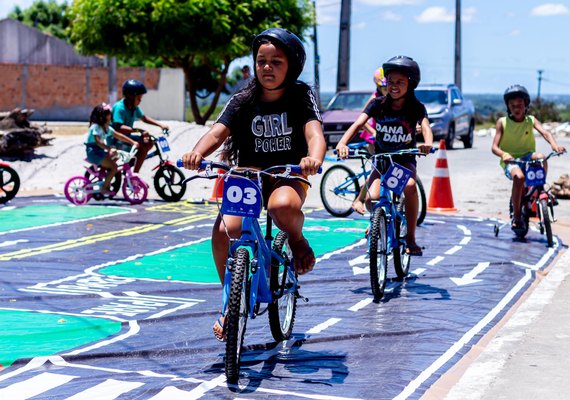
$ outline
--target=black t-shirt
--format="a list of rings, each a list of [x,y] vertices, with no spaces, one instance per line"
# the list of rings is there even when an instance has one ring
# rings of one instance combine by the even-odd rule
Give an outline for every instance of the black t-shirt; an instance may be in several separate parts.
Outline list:
[[[298,164],[302,158],[307,156],[308,149],[304,134],[304,127],[306,123],[312,120],[322,121],[316,101],[311,88],[302,82],[296,82],[280,99],[274,102],[265,102],[257,101],[250,105],[242,105],[243,92],[232,96],[216,121],[228,127],[231,135],[237,146],[238,154],[238,165],[264,169],[274,165],[293,164]]]
[[[376,133],[375,145],[377,153],[386,152],[416,147],[416,125],[422,121],[424,117],[427,117],[427,112],[425,106],[417,100],[413,101],[407,100],[405,106],[400,110],[393,110],[389,104],[389,100],[384,97],[379,97],[372,100],[367,106],[363,112],[375,119],[374,126]]]

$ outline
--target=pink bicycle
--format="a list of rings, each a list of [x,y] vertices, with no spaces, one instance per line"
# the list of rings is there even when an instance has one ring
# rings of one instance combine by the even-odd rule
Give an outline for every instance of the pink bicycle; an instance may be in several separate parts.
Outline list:
[[[92,164],[87,169],[91,180],[83,176],[74,176],[68,179],[64,187],[64,193],[66,198],[72,203],[76,205],[85,205],[92,197],[96,200],[101,200],[106,197],[101,193],[106,175],[106,171],[96,165]],[[132,171],[129,161],[134,158],[137,148],[133,147],[130,152],[119,150],[117,151],[119,168],[119,173],[124,176],[122,187],[124,198],[132,204],[140,204],[145,201],[148,195],[148,186],[137,174]]]

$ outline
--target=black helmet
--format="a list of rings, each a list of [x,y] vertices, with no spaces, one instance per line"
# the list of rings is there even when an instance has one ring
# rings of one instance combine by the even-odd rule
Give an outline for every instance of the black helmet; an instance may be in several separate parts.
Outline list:
[[[256,36],[252,44],[254,64],[255,65],[257,54],[264,38],[283,50],[286,54],[289,66],[286,78],[284,83],[291,83],[296,81],[302,72],[306,58],[306,55],[304,47],[300,39],[293,33],[282,28],[270,28]]]
[[[508,101],[513,98],[520,97],[524,98],[525,106],[527,108],[530,104],[530,97],[529,93],[525,87],[519,84],[515,84],[507,88],[504,94],[504,101],[508,109]]]
[[[123,96],[124,95],[135,95],[146,94],[147,90],[145,86],[142,82],[137,80],[130,79],[125,81],[122,87]]]
[[[414,61],[411,57],[403,56],[395,56],[390,59],[382,65],[383,70],[386,77],[392,72],[399,71],[405,74],[409,79],[413,90],[417,87],[419,83],[421,78],[420,69],[416,61]]]

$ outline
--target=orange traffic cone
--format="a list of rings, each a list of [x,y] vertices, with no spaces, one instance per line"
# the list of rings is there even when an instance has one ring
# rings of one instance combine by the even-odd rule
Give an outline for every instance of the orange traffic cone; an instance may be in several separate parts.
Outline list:
[[[221,200],[223,196],[223,176],[224,170],[220,169],[218,169],[218,176],[215,181],[211,197],[207,200],[210,202],[216,202],[221,201]]]
[[[435,212],[446,212],[457,211],[454,205],[449,175],[446,153],[445,140],[440,140],[439,151],[438,149],[434,174],[431,186],[427,210]]]

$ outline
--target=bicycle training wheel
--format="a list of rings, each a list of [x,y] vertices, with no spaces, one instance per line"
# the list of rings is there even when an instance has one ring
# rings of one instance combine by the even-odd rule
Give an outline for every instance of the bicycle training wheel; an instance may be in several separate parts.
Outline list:
[[[243,248],[239,248],[234,255],[228,307],[226,318],[227,320],[225,370],[228,383],[232,384],[236,384],[239,379],[240,363],[241,353],[248,316],[249,288],[248,270],[249,266],[249,253],[247,249]]]
[[[91,196],[88,192],[88,186],[90,183],[88,179],[82,176],[76,176],[71,178],[65,183],[64,188],[64,194],[67,199],[73,204],[78,205],[85,205],[89,200]]]
[[[121,187],[122,179],[122,174],[119,172],[114,175],[111,181],[110,186],[110,190],[115,193],[119,193]],[[91,182],[89,183],[94,183],[98,181],[98,177],[92,173],[91,169],[89,167],[85,172],[84,176]],[[96,196],[92,196],[97,200],[101,200],[105,197],[99,194]],[[109,198],[113,198],[115,196],[108,196]]]
[[[360,191],[360,185],[355,174],[351,169],[344,165],[334,165],[325,172],[322,178],[320,186],[320,193],[323,204],[326,210],[332,215],[338,217],[345,217],[350,215],[353,211],[352,204],[357,197]]]
[[[292,291],[294,284],[294,272],[290,268],[292,257],[292,253],[288,245],[287,236],[284,232],[280,231],[277,235],[273,243],[273,250],[284,257],[284,262],[279,264],[276,260],[272,260],[270,276],[270,288],[275,300],[268,305],[268,310],[269,322],[273,338],[277,341],[287,340],[291,336],[295,318],[297,297],[295,292]]]
[[[419,208],[418,209],[417,226],[421,225],[426,217],[427,208],[427,204],[425,190],[423,184],[418,176],[416,174],[416,186],[419,200],[418,204]]]
[[[185,177],[181,170],[173,165],[169,164],[165,164],[159,167],[154,177],[154,187],[158,195],[164,200],[168,202],[175,202],[180,200],[185,193],[186,185],[182,183],[184,181]]]
[[[547,247],[551,247],[554,245],[552,228],[550,214],[547,199],[540,199],[539,203],[541,218],[544,229],[547,239]]]
[[[20,179],[18,174],[12,167],[8,166],[0,166],[0,204],[6,203],[15,197],[20,187]]]
[[[394,263],[394,267],[396,274],[399,279],[403,279],[407,276],[409,272],[410,262],[411,257],[406,251],[406,245],[407,223],[404,215],[404,219],[398,216],[395,220],[395,237],[398,242],[396,246],[394,246],[392,251]]]
[[[146,199],[148,195],[148,188],[145,182],[138,177],[134,176],[132,177],[126,177],[123,186],[123,194],[126,200],[127,200],[132,204],[139,204],[143,203]]]
[[[385,288],[387,276],[387,265],[388,261],[387,254],[387,220],[383,209],[379,207],[373,211],[371,222],[371,228],[369,234],[370,277],[372,290],[375,300],[380,300],[383,296]]]

